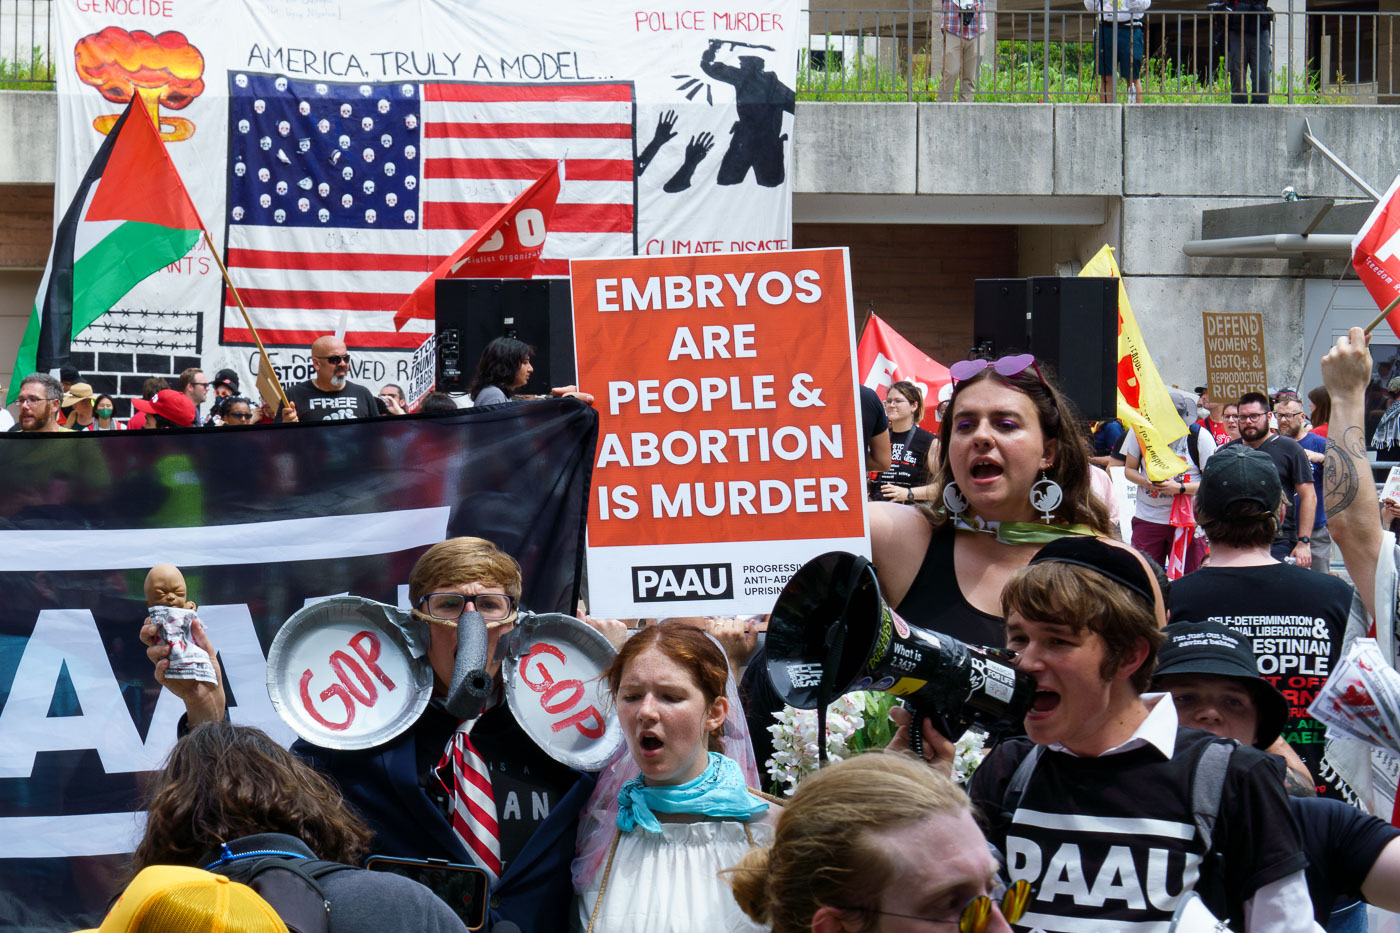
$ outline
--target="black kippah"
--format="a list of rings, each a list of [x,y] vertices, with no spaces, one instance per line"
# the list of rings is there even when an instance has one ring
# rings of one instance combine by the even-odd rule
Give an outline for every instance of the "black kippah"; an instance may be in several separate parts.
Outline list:
[[[1107,544],[1096,538],[1082,535],[1067,535],[1051,541],[1041,548],[1029,563],[1060,562],[1085,567],[1126,587],[1142,597],[1150,609],[1155,610],[1156,603],[1151,582],[1141,562],[1126,548]]]

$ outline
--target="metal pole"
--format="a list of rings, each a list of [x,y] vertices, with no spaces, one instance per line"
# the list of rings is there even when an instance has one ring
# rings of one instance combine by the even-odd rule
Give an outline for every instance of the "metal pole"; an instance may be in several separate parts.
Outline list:
[[[1366,193],[1371,200],[1379,202],[1381,194],[1358,175],[1326,146],[1312,134],[1308,119],[1304,117],[1303,124],[1302,137],[1305,142],[1312,146],[1325,158],[1341,171],[1345,176]]]
[[[1287,103],[1291,105],[1294,101],[1294,92],[1292,66],[1292,59],[1293,45],[1295,37],[1294,32],[1295,21],[1294,16],[1294,0],[1289,0],[1288,41],[1286,49],[1286,57]]]
[[[906,55],[907,81],[906,102],[912,102],[913,91],[914,71],[913,27],[914,17],[914,0],[908,0],[908,17],[906,25]]]
[[[1043,8],[1044,23],[1043,30],[1043,61],[1042,65],[1043,77],[1043,101],[1050,103],[1049,53],[1050,35],[1050,24],[1051,10],[1049,0],[1045,0]]]

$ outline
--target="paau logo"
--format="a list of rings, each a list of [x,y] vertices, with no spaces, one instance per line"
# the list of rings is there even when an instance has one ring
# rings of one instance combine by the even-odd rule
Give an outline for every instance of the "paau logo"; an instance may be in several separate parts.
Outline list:
[[[716,600],[733,598],[733,581],[732,564],[699,564],[695,565],[674,565],[642,566],[632,567],[633,594],[635,602],[657,602],[684,599]]]

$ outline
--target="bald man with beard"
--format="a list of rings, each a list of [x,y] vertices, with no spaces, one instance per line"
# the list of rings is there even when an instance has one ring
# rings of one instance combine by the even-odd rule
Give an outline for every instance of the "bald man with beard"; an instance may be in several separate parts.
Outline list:
[[[374,394],[368,387],[348,381],[351,357],[343,340],[331,334],[317,339],[311,346],[313,378],[287,389],[288,407],[279,410],[277,420],[311,422],[377,417],[379,413]]]

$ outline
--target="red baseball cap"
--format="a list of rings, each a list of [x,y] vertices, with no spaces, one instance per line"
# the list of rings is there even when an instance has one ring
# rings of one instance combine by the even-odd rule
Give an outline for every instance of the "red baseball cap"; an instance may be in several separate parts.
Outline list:
[[[132,405],[136,410],[160,416],[180,426],[192,427],[196,416],[196,410],[192,401],[183,393],[173,389],[159,390],[149,401],[141,399],[132,399]]]

